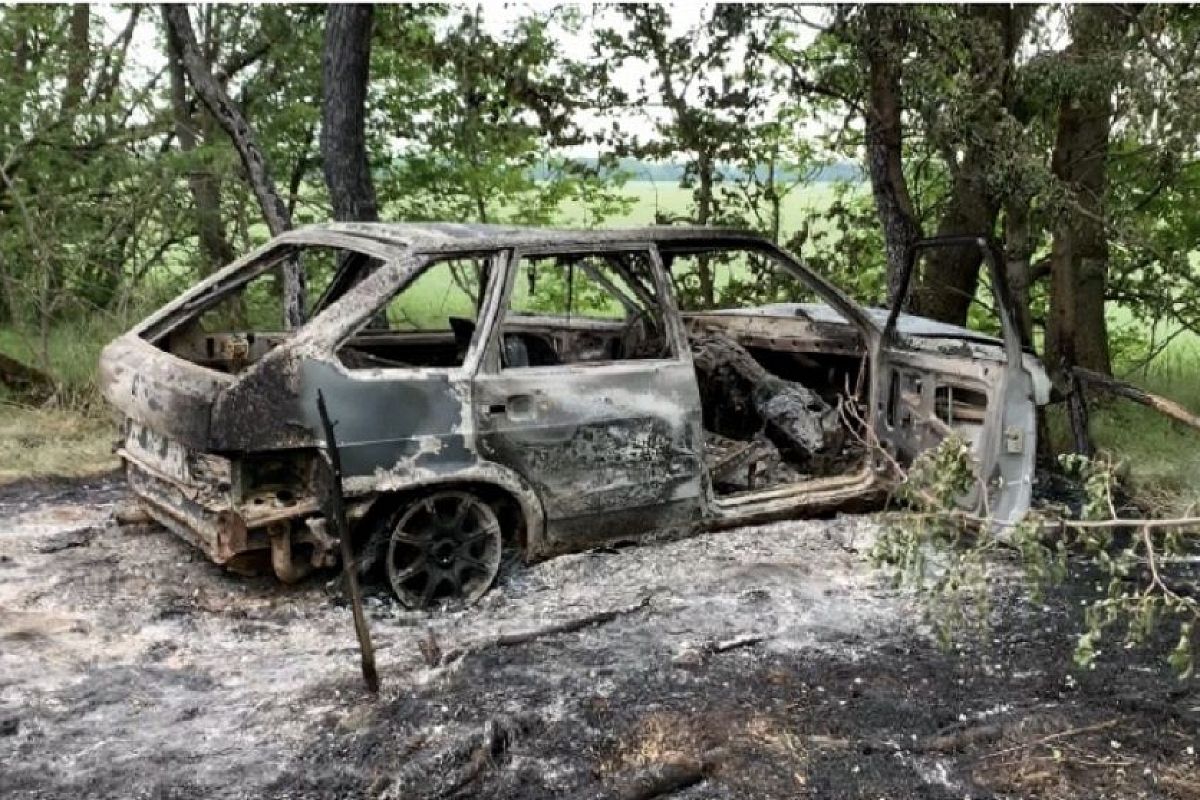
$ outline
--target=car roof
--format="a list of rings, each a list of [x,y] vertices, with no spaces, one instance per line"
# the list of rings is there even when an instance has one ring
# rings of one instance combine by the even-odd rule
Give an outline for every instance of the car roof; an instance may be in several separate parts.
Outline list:
[[[385,245],[406,247],[416,251],[481,249],[497,246],[538,246],[546,244],[599,244],[623,242],[640,242],[665,244],[676,242],[685,245],[689,241],[731,241],[769,243],[762,236],[742,230],[700,226],[648,226],[633,228],[597,230],[487,224],[431,222],[426,223],[338,222],[304,226],[296,231],[302,234],[330,231]]]

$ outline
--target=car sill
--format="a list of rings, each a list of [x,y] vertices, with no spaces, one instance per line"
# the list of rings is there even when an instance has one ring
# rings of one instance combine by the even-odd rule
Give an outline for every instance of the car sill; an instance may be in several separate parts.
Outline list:
[[[851,474],[816,479],[758,491],[747,492],[729,496],[715,498],[715,504],[718,510],[735,512],[761,504],[790,499],[828,501],[834,495],[846,494],[847,498],[877,487],[877,478],[869,465],[864,465],[859,471]]]

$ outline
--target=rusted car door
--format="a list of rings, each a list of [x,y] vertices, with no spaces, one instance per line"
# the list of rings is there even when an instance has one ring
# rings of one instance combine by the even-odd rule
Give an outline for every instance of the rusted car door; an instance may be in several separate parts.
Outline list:
[[[702,439],[699,393],[680,321],[670,298],[658,256],[652,246],[641,244],[572,251],[563,249],[517,252],[510,262],[498,323],[490,335],[489,350],[473,387],[473,403],[481,454],[515,470],[537,490],[544,507],[549,543],[553,547],[577,546],[583,540],[602,540],[691,520],[699,514],[701,501]],[[524,285],[523,270],[535,260],[574,257],[619,258],[647,265],[655,306],[644,310],[658,315],[667,348],[652,356],[597,358],[593,352],[552,363],[549,355],[533,366],[526,356],[512,357],[513,336],[529,336],[530,320],[514,320],[514,300]],[[628,316],[628,298],[612,305]],[[594,331],[604,321],[584,320]]]
[[[1028,508],[1031,496],[1036,446],[1036,408],[1032,375],[1024,363],[1021,337],[994,247],[986,240],[973,237],[940,237],[919,241],[912,250],[896,300],[887,316],[878,363],[874,426],[879,439],[905,463],[951,435],[959,435],[970,444],[980,483],[961,501],[964,505],[1005,523],[1018,520]],[[918,255],[937,247],[980,247],[990,283],[993,307],[1000,334],[998,340],[902,313]]]

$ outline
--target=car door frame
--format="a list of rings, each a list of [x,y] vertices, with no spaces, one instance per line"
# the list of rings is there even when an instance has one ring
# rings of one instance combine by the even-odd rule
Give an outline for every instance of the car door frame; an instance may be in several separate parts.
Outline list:
[[[475,428],[481,454],[515,471],[542,495],[547,551],[578,549],[583,542],[607,540],[653,529],[692,524],[704,514],[707,500],[707,477],[703,461],[699,392],[685,334],[658,251],[653,241],[633,239],[598,242],[562,242],[512,247],[504,266],[506,273],[497,299],[498,308],[480,345],[480,361],[472,385]],[[648,259],[663,325],[673,352],[668,358],[618,360],[595,363],[504,368],[499,358],[504,324],[522,260],[534,256],[578,255],[643,252]],[[606,473],[601,443],[594,452],[585,448],[581,453],[579,492],[567,497],[562,486],[550,487],[542,476],[531,474],[534,457],[524,453],[566,447],[564,435],[570,426],[568,403],[579,403],[579,415],[595,412],[601,415],[581,422],[619,421],[619,416],[603,417],[605,402],[618,412],[637,408],[663,422],[648,439],[662,446],[641,453],[661,458],[665,476],[660,484],[648,479],[628,487],[628,493],[598,485]],[[516,435],[519,425],[539,418],[557,421],[544,426],[545,442]],[[536,387],[525,393],[512,390],[557,381],[555,397]],[[588,397],[583,391],[607,383],[613,388],[609,395]],[[528,397],[519,409],[509,408],[508,397]],[[623,382],[643,385],[635,392],[619,386]],[[645,394],[645,387],[659,385],[658,393]],[[599,474],[592,481],[583,472],[594,469]]]
[[[916,241],[908,251],[882,335],[881,348],[889,367],[878,376],[875,430],[879,441],[893,453],[909,459],[943,440],[951,431],[933,412],[936,384],[929,380],[922,382],[914,402],[904,399],[904,379],[891,364],[912,364],[911,376],[921,371],[923,363],[929,372],[952,373],[971,383],[988,386],[988,406],[975,458],[980,484],[960,501],[963,506],[986,515],[999,524],[1015,523],[1027,512],[1032,497],[1037,425],[1033,378],[1023,361],[1025,342],[1002,270],[998,245],[983,236],[934,236]],[[965,355],[926,354],[905,346],[898,332],[898,321],[907,298],[918,257],[924,252],[944,247],[972,247],[978,247],[991,282],[993,300],[1001,328],[1004,363],[973,358],[967,341]],[[888,402],[902,406],[909,425],[888,425]],[[919,437],[925,446],[913,448],[912,441]]]
[[[806,513],[824,513],[861,499],[868,508],[881,497],[885,483],[882,478],[888,467],[885,459],[876,456],[865,461],[860,469],[852,473],[812,479],[728,496],[719,496],[713,490],[706,471],[707,503],[712,525],[721,527]],[[841,289],[808,266],[802,258],[758,237],[725,232],[700,239],[683,240],[681,249],[741,250],[766,254],[775,264],[813,292],[861,335],[869,378],[863,424],[876,425],[879,384],[874,376],[886,370],[888,353],[882,345],[882,328],[865,311]]]

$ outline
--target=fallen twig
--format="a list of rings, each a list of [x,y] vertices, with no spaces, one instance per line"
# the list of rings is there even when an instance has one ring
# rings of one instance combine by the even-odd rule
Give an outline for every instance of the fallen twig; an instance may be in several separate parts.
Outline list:
[[[976,725],[951,733],[932,736],[917,742],[910,750],[914,752],[950,752],[963,751],[970,747],[1000,739],[1005,733],[1014,727],[1014,723],[1009,722],[980,725]]]
[[[470,655],[492,648],[513,646],[530,642],[540,638],[576,631],[589,626],[603,624],[616,618],[636,612],[646,607],[651,599],[646,596],[637,603],[590,614],[577,618],[559,622],[543,627],[530,630],[494,635],[443,651],[436,663],[430,666],[444,666]]]
[[[735,649],[752,646],[768,640],[772,637],[759,634],[744,634],[730,639],[714,643],[709,646],[709,652],[714,653],[723,653]]]
[[[649,800],[669,794],[694,785],[703,780],[706,774],[705,764],[701,760],[681,759],[681,760],[652,765],[636,773],[617,789],[615,797],[621,800]]]
[[[1097,724],[1069,729],[1051,734],[998,751],[980,756],[981,760],[994,758],[1021,750],[1039,746],[1054,741],[1076,735],[1095,732],[1113,727],[1118,723],[1118,719],[1114,718]]]
[[[513,741],[537,722],[537,718],[529,715],[494,717],[486,720],[482,726],[454,736],[435,750],[409,757],[387,787],[379,796],[385,800],[415,800],[419,798],[443,798],[460,795],[466,786],[478,780],[487,768],[503,759]]]
[[[678,756],[662,762],[649,765],[617,778],[613,785],[599,790],[591,790],[576,796],[574,800],[654,800],[693,786],[710,776],[726,757],[726,752],[719,747],[696,756]]]
[[[1161,785],[1165,786],[1175,794],[1182,798],[1189,800],[1200,800],[1200,782],[1184,779],[1176,776],[1168,775],[1163,775],[1158,778]]]
[[[36,546],[35,550],[40,554],[54,554],[68,549],[90,545],[95,536],[100,532],[96,526],[86,526],[81,528],[64,531],[53,536],[43,543]]]

